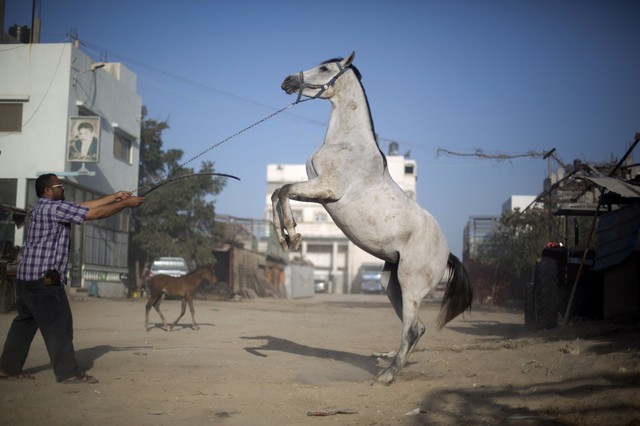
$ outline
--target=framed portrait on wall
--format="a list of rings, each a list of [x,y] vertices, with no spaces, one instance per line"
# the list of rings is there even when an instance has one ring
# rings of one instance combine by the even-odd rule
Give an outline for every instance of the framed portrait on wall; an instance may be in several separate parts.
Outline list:
[[[69,126],[68,153],[68,161],[73,162],[98,162],[99,158],[100,117],[82,116],[70,117]]]

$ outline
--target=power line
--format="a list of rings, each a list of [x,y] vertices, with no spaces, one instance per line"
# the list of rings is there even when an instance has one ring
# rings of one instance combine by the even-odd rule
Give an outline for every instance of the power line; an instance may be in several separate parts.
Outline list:
[[[549,153],[548,151],[542,152],[532,151],[528,151],[524,153],[511,154],[503,153],[487,153],[481,149],[477,149],[473,152],[469,153],[460,152],[456,152],[443,148],[438,148],[436,152],[436,156],[445,155],[463,157],[475,157],[483,159],[488,159],[502,161],[506,161],[521,158],[544,158]]]
[[[109,56],[119,59],[127,63],[146,69],[155,73],[198,88],[213,92],[221,96],[229,98],[264,109],[271,111],[275,111],[279,109],[259,102],[224,91],[214,87],[147,64],[133,58],[126,56],[84,40],[79,40],[75,35],[67,34],[68,38],[77,43],[77,45],[90,52],[93,57],[106,62]],[[286,114],[298,118],[311,124],[326,128],[327,123],[311,118],[290,112]],[[194,97],[175,89],[170,89],[163,85],[141,77],[141,79],[162,89],[178,95],[194,99]],[[436,148],[433,146],[426,146],[423,144],[400,142],[404,145],[420,148]],[[378,140],[386,143],[399,142],[395,139],[382,137],[378,135]]]

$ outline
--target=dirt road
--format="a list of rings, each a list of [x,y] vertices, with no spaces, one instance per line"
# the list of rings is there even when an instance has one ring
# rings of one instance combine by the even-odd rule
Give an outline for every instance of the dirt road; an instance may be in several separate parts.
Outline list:
[[[101,381],[95,385],[66,385],[56,384],[40,334],[34,342],[24,371],[36,376],[34,381],[0,381],[0,425],[145,425],[208,424],[231,425],[447,425],[470,424],[546,425],[640,425],[640,328],[639,324],[579,323],[550,332],[527,334],[522,326],[522,313],[479,310],[453,321],[442,331],[435,330],[436,305],[426,303],[421,313],[427,332],[392,386],[371,385],[371,378],[389,361],[371,356],[375,352],[395,350],[399,342],[400,325],[385,296],[319,295],[313,298],[298,300],[259,299],[234,302],[196,300],[196,316],[202,329],[192,331],[188,312],[172,333],[155,328],[147,333],[144,328],[144,303],[143,299],[111,300],[88,297],[71,297],[78,361]],[[172,321],[179,312],[180,301],[167,300],[162,305],[164,314]],[[0,338],[3,342],[14,313],[0,314]],[[150,320],[160,323],[157,314],[152,311]]]

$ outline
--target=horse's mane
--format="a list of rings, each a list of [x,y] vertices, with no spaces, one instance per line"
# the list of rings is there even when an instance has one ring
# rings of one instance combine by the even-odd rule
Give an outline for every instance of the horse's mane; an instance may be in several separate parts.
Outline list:
[[[320,63],[320,65],[322,65],[330,63],[340,62],[345,59],[342,57],[337,57],[335,58],[329,59]],[[359,81],[361,81],[362,77],[361,73],[359,71],[356,66],[352,64],[350,67],[353,70]]]
[[[380,148],[378,141],[378,136],[375,130],[373,119],[371,114],[371,110],[366,93],[364,86],[362,84],[362,75],[355,65],[351,64],[350,67],[353,71],[357,78],[360,83],[365,99],[369,113],[370,122],[372,131],[374,136],[374,139],[383,158],[384,167],[387,168],[387,160],[385,155]],[[345,58],[339,57],[329,59],[320,63],[322,65],[330,63],[340,62]]]

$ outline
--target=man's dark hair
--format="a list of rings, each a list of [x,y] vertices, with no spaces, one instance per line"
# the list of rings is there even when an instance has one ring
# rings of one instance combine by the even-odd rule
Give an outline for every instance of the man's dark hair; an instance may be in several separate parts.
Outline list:
[[[93,126],[89,123],[87,122],[83,122],[78,126],[78,130],[85,128],[93,132],[94,130]]]
[[[53,178],[58,177],[52,173],[51,173],[41,175],[36,179],[35,184],[36,193],[38,198],[41,198],[44,194],[45,189],[50,186]]]

